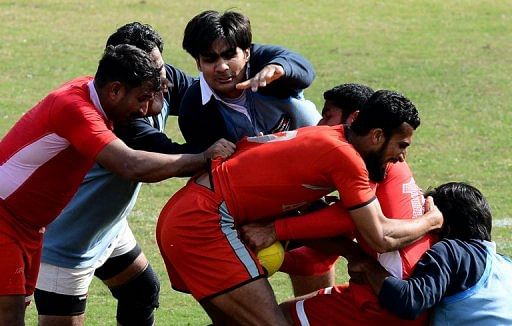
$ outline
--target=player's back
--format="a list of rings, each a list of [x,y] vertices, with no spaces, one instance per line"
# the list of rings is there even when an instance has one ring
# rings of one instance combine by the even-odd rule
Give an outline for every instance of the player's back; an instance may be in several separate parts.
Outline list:
[[[329,127],[325,126],[319,127],[303,127],[297,130],[258,137],[246,138],[237,144],[237,152],[227,160],[214,167],[212,173],[215,185],[215,190],[221,192],[231,213],[237,218],[239,223],[245,223],[251,221],[255,218],[274,217],[313,201],[335,190],[337,183],[334,179],[333,169],[342,168],[343,162],[356,152],[351,145],[346,142],[344,135],[343,126]]]

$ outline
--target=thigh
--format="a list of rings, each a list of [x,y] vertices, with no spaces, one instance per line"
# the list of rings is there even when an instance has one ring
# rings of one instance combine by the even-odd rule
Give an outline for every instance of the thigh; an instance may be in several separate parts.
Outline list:
[[[95,275],[99,278],[110,288],[116,287],[124,284],[135,278],[146,270],[149,263],[142,251],[140,247],[136,244],[131,250],[121,255],[109,258],[104,264],[95,271]]]
[[[0,227],[0,295],[18,295],[29,296],[33,294],[38,273],[41,254],[41,234],[34,233],[34,239],[28,239],[24,242],[18,238],[14,232],[4,232]]]
[[[0,295],[0,326],[24,325],[25,305],[25,295]]]
[[[110,255],[109,259],[123,255],[131,251],[136,247],[137,243],[132,231],[127,221],[122,228],[112,244],[113,248],[112,252]]]
[[[164,208],[160,215],[157,230],[157,238],[159,247],[165,262],[171,283],[180,290],[190,292],[198,300],[226,292],[265,275],[264,271],[254,254],[241,242],[235,229],[233,219],[227,211],[221,199],[212,192],[203,187],[189,183],[186,188],[175,195]]]
[[[149,263],[147,259],[138,245],[134,236],[127,222],[125,226],[121,231],[111,245],[113,247],[109,257],[104,263],[95,270],[95,275],[103,281],[108,287],[115,287],[124,284],[142,273],[147,267]]]
[[[266,278],[261,278],[250,282],[225,293],[200,301],[202,305],[214,322],[218,322],[223,325],[287,325],[286,320],[278,305],[271,287]]]

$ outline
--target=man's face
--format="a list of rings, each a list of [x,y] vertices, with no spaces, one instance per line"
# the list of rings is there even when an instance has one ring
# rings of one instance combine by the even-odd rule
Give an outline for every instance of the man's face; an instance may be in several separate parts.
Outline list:
[[[399,162],[403,162],[405,159],[407,151],[407,147],[412,143],[412,137],[414,129],[408,123],[403,123],[399,130],[392,135],[389,139],[385,139],[379,149],[366,155],[364,159],[369,175],[371,181],[380,182],[384,180],[386,168],[389,163],[393,164]]]
[[[156,93],[153,99],[149,105],[146,115],[151,116],[158,115],[161,111],[163,107],[164,97],[164,93],[168,93],[170,86],[170,81],[166,79],[166,71],[164,65],[164,61],[161,53],[157,46],[155,47],[150,54],[152,60],[153,59],[157,66],[162,67],[160,72],[161,82],[161,91]]]
[[[200,55],[198,60],[196,61],[199,71],[201,71],[207,83],[218,95],[229,98],[235,98],[241,95],[243,91],[235,88],[236,84],[240,83],[246,79],[245,73],[246,69],[246,65],[249,59],[250,49],[243,50],[238,47],[234,49],[230,48],[227,42],[222,39],[217,39],[212,45],[208,53],[204,55]]]
[[[143,117],[147,115],[150,104],[154,101],[155,93],[151,84],[148,81],[139,87],[128,89],[123,84],[117,84],[113,86],[114,102],[109,112],[109,118],[116,123],[125,123],[135,118]]]
[[[324,106],[322,110],[322,118],[318,123],[318,125],[327,125],[332,126],[345,123],[347,122],[343,121],[342,120],[342,109],[337,106],[330,100],[326,100],[324,104]]]

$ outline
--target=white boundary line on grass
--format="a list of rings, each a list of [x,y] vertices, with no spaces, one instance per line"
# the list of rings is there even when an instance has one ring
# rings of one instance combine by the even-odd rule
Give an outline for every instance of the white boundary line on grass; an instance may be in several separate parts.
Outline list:
[[[494,219],[493,220],[493,227],[507,227],[512,226],[512,217],[504,217],[506,218]]]

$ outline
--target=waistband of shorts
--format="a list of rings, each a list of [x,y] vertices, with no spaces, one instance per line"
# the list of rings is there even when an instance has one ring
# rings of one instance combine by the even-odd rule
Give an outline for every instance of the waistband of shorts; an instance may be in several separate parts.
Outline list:
[[[195,191],[196,192],[200,193],[205,196],[214,200],[223,201],[223,197],[220,193],[206,187],[197,183],[196,182],[197,178],[202,174],[198,174],[192,177],[191,177],[187,183],[186,187]],[[210,174],[210,181],[212,177]]]

